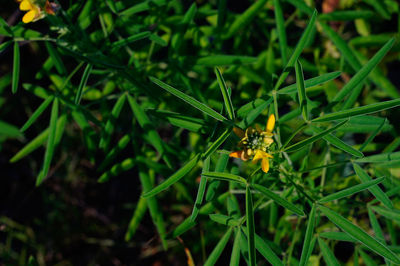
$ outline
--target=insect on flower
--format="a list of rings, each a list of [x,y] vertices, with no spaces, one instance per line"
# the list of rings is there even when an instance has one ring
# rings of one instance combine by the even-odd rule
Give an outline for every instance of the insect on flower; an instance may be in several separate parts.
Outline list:
[[[274,141],[272,140],[273,135],[272,131],[273,131],[275,124],[275,118],[274,114],[271,114],[268,119],[265,131],[264,131],[256,124],[256,129],[250,128],[252,127],[247,128],[245,132],[237,127],[233,129],[234,133],[241,139],[238,145],[242,150],[230,153],[229,157],[239,158],[245,161],[252,158],[252,162],[255,163],[261,159],[262,170],[266,173],[269,171],[269,159],[274,157],[268,153],[268,149]]]
[[[19,9],[22,11],[27,11],[27,13],[23,16],[22,21],[25,23],[33,22],[38,20],[42,18],[47,14],[54,15],[59,8],[59,6],[55,3],[51,3],[47,0],[17,0],[19,3]]]

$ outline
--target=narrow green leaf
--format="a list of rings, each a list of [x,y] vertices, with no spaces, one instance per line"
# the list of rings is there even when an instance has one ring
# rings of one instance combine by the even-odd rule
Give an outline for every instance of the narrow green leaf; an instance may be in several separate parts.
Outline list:
[[[332,100],[331,103],[335,103],[339,102],[356,87],[360,84],[364,82],[368,75],[382,59],[391,48],[396,40],[393,38],[387,42],[368,62],[368,63],[364,65],[340,91],[335,96]]]
[[[333,240],[349,242],[356,242],[356,240],[351,237],[346,233],[342,232],[337,232],[331,231],[333,232],[323,232],[319,234],[319,236],[325,238]]]
[[[111,44],[111,48],[114,49],[122,47],[132,43],[136,41],[144,39],[150,36],[151,34],[151,32],[149,31],[145,31],[131,36],[125,39],[119,40]]]
[[[108,152],[105,159],[103,161],[98,168],[99,173],[100,172],[104,170],[115,158],[126,146],[130,143],[131,139],[130,135],[126,134],[128,135],[124,135],[118,142],[117,145]]]
[[[295,64],[296,80],[297,87],[298,91],[298,95],[300,107],[304,121],[308,121],[307,102],[304,80],[303,71],[301,63],[300,63],[298,59]]]
[[[53,102],[51,113],[49,128],[49,132],[46,149],[44,158],[43,167],[36,181],[36,186],[39,186],[47,175],[50,167],[51,161],[53,157],[55,146],[56,132],[57,128],[58,110],[58,98],[55,98]]]
[[[360,254],[364,263],[365,263],[365,266],[378,266],[378,264],[369,256],[364,252],[363,251],[363,250],[359,248],[358,251]],[[386,265],[391,265],[389,264],[388,264]]]
[[[250,264],[251,266],[255,266],[256,264],[255,240],[255,231],[254,216],[253,205],[252,196],[250,188],[247,184],[246,189],[246,214],[247,236],[248,240],[249,258]]]
[[[380,186],[375,185],[370,188],[369,189],[370,192],[381,202],[386,206],[391,209],[393,208],[393,204],[389,198],[387,196],[379,187]],[[372,180],[370,176],[357,164],[353,163],[353,167],[357,175],[363,183],[368,181]]]
[[[238,31],[247,25],[254,19],[258,12],[260,12],[263,8],[267,1],[268,0],[258,0],[253,4],[234,20],[227,31],[227,33],[223,35],[223,39],[228,39],[235,35]]]
[[[208,125],[204,119],[196,118],[178,113],[174,112],[167,111],[161,110],[146,110],[148,113],[162,119],[167,121],[171,124],[175,126],[179,127],[195,132],[202,132],[200,133],[210,132],[207,130],[211,130],[209,124]]]
[[[362,145],[359,149],[359,151],[362,151],[375,137],[381,130],[385,123],[386,123],[386,119],[384,119],[381,124],[368,138]]]
[[[250,126],[265,109],[269,106],[273,99],[272,97],[268,99],[270,100],[265,101],[255,108],[250,111],[245,117],[243,120],[238,123],[238,126],[241,128],[246,128]]]
[[[279,0],[274,0],[273,2],[274,6],[275,20],[278,34],[279,44],[283,65],[287,65],[287,56],[288,52],[287,51],[288,49],[287,40],[285,28],[285,24],[282,9],[280,2],[282,2]]]
[[[164,219],[156,198],[154,197],[148,197],[150,198],[146,198],[151,217],[153,221],[153,222],[156,227],[161,239],[162,243],[163,246],[165,250],[169,247],[168,246],[166,239],[166,229]],[[143,189],[143,193],[145,193],[151,190],[153,186],[153,183],[148,173],[143,170],[144,167],[139,167],[139,176]]]
[[[31,126],[43,112],[53,100],[54,98],[54,96],[48,96],[45,101],[38,107],[25,124],[21,127],[20,131],[23,132]]]
[[[153,124],[146,114],[143,109],[130,94],[127,94],[128,101],[132,111],[137,120],[139,124],[145,132],[146,136],[145,140],[146,140],[161,154],[163,159],[166,163],[168,167],[172,167],[171,159],[165,152],[165,150],[163,142],[157,131],[155,129]]]
[[[324,13],[318,16],[318,20],[321,21],[348,21],[358,19],[368,19],[373,17],[374,16],[374,12],[367,10],[348,10],[344,11],[335,11],[328,13]]]
[[[251,186],[256,190],[263,194],[265,196],[269,199],[271,199],[283,207],[295,213],[300,216],[304,216],[304,212],[300,209],[285,199],[276,194],[265,187],[257,184],[252,184]]]
[[[215,75],[216,73],[218,83],[224,100],[225,108],[228,114],[228,117],[232,120],[236,119],[235,118],[234,110],[231,99],[229,95],[227,87],[224,79],[219,69],[217,68],[215,68]]]
[[[228,192],[226,192],[222,194],[216,199],[207,203],[200,208],[199,214],[203,215],[207,215],[213,212],[216,208],[222,204],[225,204],[227,197],[231,194]],[[191,217],[188,217],[170,233],[168,234],[169,238],[175,238],[181,235],[196,225],[196,222],[191,222]]]
[[[87,65],[82,76],[80,83],[78,87],[77,93],[75,97],[75,104],[77,104],[77,106],[80,102],[83,94],[83,91],[87,83],[88,79],[93,67],[91,64],[87,64]]]
[[[126,9],[118,14],[121,16],[129,16],[142,12],[146,11],[155,6],[156,7],[162,7],[168,3],[168,1],[164,0],[147,0],[132,6],[131,7]]]
[[[53,44],[48,41],[46,41],[45,44],[47,50],[50,56],[51,60],[56,68],[58,73],[61,75],[65,75],[67,72],[67,71],[58,52],[56,48],[54,48]]]
[[[324,203],[343,198],[354,194],[362,191],[380,183],[384,180],[385,177],[381,177],[376,179],[365,182],[337,192],[329,195],[317,201],[320,203]]]
[[[370,222],[376,237],[381,243],[386,244],[383,232],[381,226],[380,226],[376,216],[375,215],[372,210],[371,206],[368,206],[368,214]]]
[[[309,40],[309,38],[314,27],[317,16],[317,12],[315,9],[310,20],[308,23],[306,28],[297,44],[295,49],[283,71],[279,77],[279,78],[274,88],[276,90],[280,89],[279,88],[283,83],[289,74],[289,73],[294,66],[296,61],[297,61],[305,46]]]
[[[196,59],[194,63],[195,65],[204,66],[208,66],[212,67],[228,65],[242,65],[255,63],[257,61],[257,57],[244,56],[232,55],[209,55],[211,56],[206,56],[199,58]]]
[[[227,119],[223,116],[204,104],[191,97],[172,87],[153,77],[150,77],[150,80],[154,83],[172,94],[188,103],[199,110],[212,117],[220,121],[226,121]]]
[[[125,241],[130,241],[134,236],[138,227],[139,227],[140,223],[144,216],[147,210],[147,199],[142,197],[140,197],[136,206],[136,208],[130,221],[128,227],[127,231],[125,235]]]
[[[397,255],[396,255],[385,245],[379,242],[369,235],[359,227],[353,224],[343,217],[335,212],[323,206],[319,206],[319,209],[326,215],[329,220],[335,224],[349,235],[360,242],[373,251],[378,254],[394,262],[399,264],[400,260]]]
[[[135,159],[131,158],[126,158],[128,159],[125,159],[121,162],[114,164],[111,168],[111,169],[105,172],[98,178],[97,182],[102,183],[109,181],[111,177],[117,176],[121,173],[127,171],[131,169],[135,166],[137,162]]]
[[[246,184],[247,180],[245,178],[235,175],[229,173],[215,172],[204,172],[202,175],[208,178],[209,178],[226,181],[230,181],[239,183],[244,184]]]
[[[229,126],[228,128],[226,128],[224,132],[212,143],[202,155],[203,158],[207,157],[214,153],[224,142],[229,136],[232,130]]]
[[[329,134],[325,136],[324,135],[323,139],[328,142],[332,145],[356,157],[364,157],[363,153],[347,144],[332,134]],[[320,133],[324,131],[323,130],[317,127],[313,126],[311,126],[312,131],[316,133]]]
[[[310,247],[311,241],[314,231],[315,222],[316,206],[317,205],[313,204],[309,217],[304,241],[300,260],[299,265],[302,266],[306,265],[312,252],[312,250]]]
[[[240,260],[240,236],[241,232],[239,228],[235,233],[235,237],[230,258],[230,262],[229,266],[239,266]]]
[[[325,242],[318,237],[318,241],[323,257],[325,261],[328,266],[340,266],[340,265],[333,253]]]
[[[270,247],[267,242],[264,241],[259,235],[255,234],[255,246],[259,253],[272,265],[283,266],[284,264]],[[248,234],[247,231],[248,230],[247,227],[243,226],[241,227],[243,228],[245,233]]]
[[[386,101],[382,102],[354,108],[340,111],[328,114],[322,116],[312,120],[312,122],[322,122],[331,121],[352,117],[367,114],[373,113],[392,108],[399,106],[400,106],[400,99],[396,99],[394,100]]]
[[[174,50],[179,54],[180,48],[184,38],[184,34],[187,32],[189,25],[193,20],[197,11],[197,8],[196,3],[192,3],[192,4],[188,10],[183,17],[179,24],[178,32],[172,36],[171,41],[171,45]]]
[[[10,159],[10,163],[14,163],[25,157],[34,151],[38,148],[45,143],[48,138],[49,134],[49,128],[47,128],[41,133],[26,145],[16,154]],[[58,119],[56,129],[57,127],[56,140],[60,138],[63,129],[66,122],[66,115],[63,115]]]
[[[288,147],[284,149],[284,151],[289,152],[297,151],[298,150],[306,146],[311,144],[316,141],[320,139],[334,131],[346,123],[349,120],[344,120],[336,125],[316,135],[301,141]]]
[[[244,118],[253,110],[257,108],[261,105],[265,104],[265,102],[269,102],[268,104],[272,102],[273,98],[271,97],[263,96],[259,98],[257,98],[255,99],[242,106],[238,109],[236,113],[238,118]]]
[[[212,221],[228,226],[238,226],[241,224],[241,220],[233,217],[220,214],[210,214],[209,217]]]
[[[286,0],[284,1],[290,3],[301,11],[308,15],[311,15],[313,13],[313,9],[307,5],[304,1],[305,0]]]
[[[372,209],[377,213],[387,218],[395,221],[400,222],[400,211],[395,209],[388,209],[383,207],[377,206],[371,206]]]
[[[208,172],[209,171],[210,163],[210,156],[205,159],[199,186],[195,202],[193,208],[191,218],[192,223],[196,218],[199,212],[201,205],[203,201],[204,196],[207,182],[207,178],[204,176],[203,175],[204,172]]]
[[[118,99],[114,106],[112,110],[109,118],[104,128],[104,130],[101,138],[99,143],[99,147],[103,149],[105,151],[107,150],[111,139],[111,135],[114,130],[115,125],[116,121],[120,114],[124,105],[126,98],[126,94],[122,94]]]
[[[354,51],[342,37],[334,30],[329,26],[323,22],[319,23],[322,28],[322,32],[328,36],[331,41],[335,44],[340,51],[342,55],[350,66],[356,71],[358,71],[361,69],[362,65],[356,55],[356,51]],[[370,73],[369,78],[374,84],[381,88],[393,98],[398,98],[400,95],[397,91],[395,87],[385,78],[385,76],[380,74],[376,72],[376,69]]]
[[[19,43],[15,41],[14,43],[14,47],[13,66],[12,85],[12,93],[14,94],[17,92],[19,80],[20,70],[20,52]]]
[[[161,192],[180,180],[182,178],[191,170],[195,167],[200,158],[200,154],[198,154],[194,157],[181,168],[159,185],[152,189],[152,190],[145,193],[142,196],[146,198],[151,197]]]
[[[21,131],[15,126],[6,122],[0,120],[0,135],[3,139],[3,137],[11,138],[22,137]]]
[[[388,10],[386,10],[385,3],[383,2],[371,0],[365,0],[364,2],[370,5],[385,19],[389,20],[391,18],[390,14]]]
[[[400,159],[400,150],[399,152],[389,153],[385,153],[373,155],[358,159],[355,160],[355,162],[360,163],[381,163],[395,161],[399,161]]]
[[[228,242],[233,230],[231,226],[220,240],[214,249],[208,257],[204,264],[204,266],[210,266],[215,265],[218,259],[219,258]]]

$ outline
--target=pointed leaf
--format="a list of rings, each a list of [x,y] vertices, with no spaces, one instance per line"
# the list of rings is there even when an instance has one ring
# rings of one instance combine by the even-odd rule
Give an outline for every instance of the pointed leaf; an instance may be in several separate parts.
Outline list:
[[[340,266],[340,265],[333,253],[325,242],[319,238],[318,237],[318,242],[324,259],[327,265],[330,266]]]
[[[320,203],[324,203],[343,198],[354,194],[362,191],[380,183],[384,180],[385,177],[381,177],[376,179],[365,182],[337,192],[324,197],[321,199],[317,201]]]
[[[54,96],[48,96],[45,101],[38,107],[25,124],[21,127],[20,131],[23,132],[30,127],[43,112],[53,100],[54,98]]]
[[[20,70],[20,52],[19,43],[15,41],[14,44],[14,49],[13,66],[12,85],[12,93],[14,94],[17,92],[19,80]]]
[[[219,258],[228,242],[232,232],[232,228],[231,226],[220,240],[214,249],[208,257],[204,264],[204,266],[210,266],[215,265],[218,259]]]
[[[193,208],[191,218],[192,223],[196,218],[200,209],[201,205],[203,201],[204,196],[207,182],[207,178],[204,176],[203,175],[204,172],[208,172],[209,171],[210,163],[210,157],[207,157],[204,162],[204,167],[203,165],[202,173],[198,190],[195,202]]]
[[[386,101],[378,103],[376,103],[364,106],[352,108],[353,109],[344,110],[328,114],[322,116],[312,120],[312,122],[321,122],[332,121],[367,114],[373,113],[392,108],[399,106],[400,106],[400,99],[396,99],[394,100]]]
[[[228,114],[228,116],[231,120],[235,119],[234,109],[228,91],[225,81],[219,69],[217,68],[215,68],[215,75],[216,73],[218,83],[224,100],[225,108]]]
[[[258,191],[268,198],[273,200],[274,201],[278,204],[287,209],[295,213],[300,216],[304,216],[304,212],[300,209],[285,199],[276,194],[265,187],[257,184],[252,184],[251,186],[256,190]]]
[[[204,172],[202,175],[208,178],[216,179],[219,180],[237,182],[237,183],[246,184],[247,182],[247,180],[245,178],[235,175],[229,173],[215,172]]]
[[[55,147],[56,133],[57,128],[58,110],[58,98],[55,98],[53,102],[51,113],[49,128],[49,132],[46,149],[44,158],[43,167],[38,177],[36,182],[36,186],[39,186],[47,175],[49,170],[50,166],[52,160]]]
[[[304,241],[300,260],[299,265],[302,266],[306,265],[312,252],[311,245],[311,241],[314,231],[315,222],[316,206],[317,205],[313,204],[309,217]]]
[[[247,184],[246,189],[246,214],[247,236],[248,240],[249,258],[250,264],[251,266],[255,266],[256,264],[255,240],[255,229],[254,218],[253,203],[252,196],[250,188]]]
[[[182,178],[191,170],[195,167],[200,158],[200,154],[198,154],[194,157],[181,168],[176,172],[159,185],[152,189],[152,190],[145,193],[142,196],[146,198],[151,197],[161,192],[180,180]]]
[[[374,196],[386,206],[391,209],[393,208],[393,204],[387,196],[379,187],[379,186],[376,185],[371,187],[370,186],[369,190]],[[353,167],[357,175],[363,183],[372,180],[370,176],[357,164],[353,163]]]
[[[329,134],[345,124],[349,120],[344,120],[336,125],[316,135],[301,141],[288,147],[284,149],[284,151],[289,152],[293,152],[298,150],[308,145],[309,145],[318,140]]]
[[[361,83],[363,83],[367,77],[368,75],[374,68],[382,59],[391,48],[396,40],[393,38],[387,42],[370,60],[367,64],[365,64],[341,90],[335,96],[332,100],[333,104],[339,102],[357,86]]]
[[[360,242],[373,251],[378,254],[390,260],[395,263],[400,263],[400,258],[396,255],[385,245],[379,242],[369,235],[359,227],[353,224],[343,217],[335,212],[323,206],[319,206],[319,209],[326,215],[329,220],[335,224],[349,235]]]
[[[304,85],[306,89],[310,87],[316,86],[332,80],[335,79],[341,75],[341,71],[336,71],[338,72],[334,72],[323,74],[320,76],[313,78],[305,80],[304,81]],[[288,94],[295,93],[297,89],[297,83],[290,85],[281,89],[277,91],[277,94]]]
[[[220,121],[226,121],[227,119],[223,116],[204,104],[198,101],[192,97],[187,95],[176,89],[172,87],[153,77],[149,77],[151,81],[167,91],[179,98],[185,101],[194,107],[198,109],[208,115]]]
[[[295,63],[298,59],[309,39],[311,34],[314,27],[317,16],[317,12],[315,9],[308,23],[306,28],[297,44],[295,49],[288,62],[280,76],[275,86],[275,90],[278,90],[279,88],[283,83],[289,74],[290,70],[294,67]]]
[[[78,87],[77,93],[75,97],[75,104],[77,104],[77,106],[80,102],[83,94],[83,91],[86,85],[93,66],[91,64],[87,64],[87,65],[82,76],[80,83]]]

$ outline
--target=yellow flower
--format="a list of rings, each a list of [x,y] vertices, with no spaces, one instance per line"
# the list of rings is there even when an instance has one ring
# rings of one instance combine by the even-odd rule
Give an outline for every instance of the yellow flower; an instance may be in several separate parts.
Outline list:
[[[20,2],[19,9],[22,11],[29,11],[23,16],[22,20],[24,23],[28,23],[34,21],[35,21],[43,17],[40,6],[35,3],[34,1],[30,0],[17,0]]]
[[[25,23],[33,22],[38,20],[44,17],[46,13],[49,14],[54,15],[55,13],[59,8],[58,4],[52,3],[51,3],[47,0],[16,0],[20,3],[19,8],[22,11],[29,11],[23,16],[22,21]]]
[[[237,151],[230,153],[229,157],[239,158],[245,161],[252,158],[252,162],[255,163],[261,159],[261,163],[262,169],[266,174],[269,170],[269,159],[274,157],[267,152],[272,143],[274,142],[272,138],[273,134],[272,132],[274,128],[275,124],[275,118],[274,114],[271,114],[268,119],[265,131],[264,131],[256,124],[256,129],[250,128],[252,127],[247,128],[245,132],[237,127],[233,129],[234,133],[241,139],[238,145],[243,148],[241,151]]]

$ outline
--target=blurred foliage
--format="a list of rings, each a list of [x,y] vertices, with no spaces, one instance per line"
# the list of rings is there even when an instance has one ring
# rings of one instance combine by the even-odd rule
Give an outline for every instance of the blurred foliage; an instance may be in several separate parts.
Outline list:
[[[399,263],[399,219],[400,155],[397,151],[400,144],[398,119],[400,100],[399,57],[400,45],[396,40],[400,32],[399,4],[396,0],[375,1],[371,0],[311,1],[306,0],[208,1],[151,0],[143,1],[60,1],[58,11],[35,22],[23,24],[17,2],[3,1],[0,23],[0,163],[3,179],[0,188],[0,259],[6,265],[67,265],[96,264],[197,265],[230,264],[315,265],[367,265]],[[236,150],[239,139],[232,132],[233,127],[245,129],[256,124],[264,126],[270,113],[277,117],[268,173],[261,172],[259,165],[229,158],[229,153]]]

